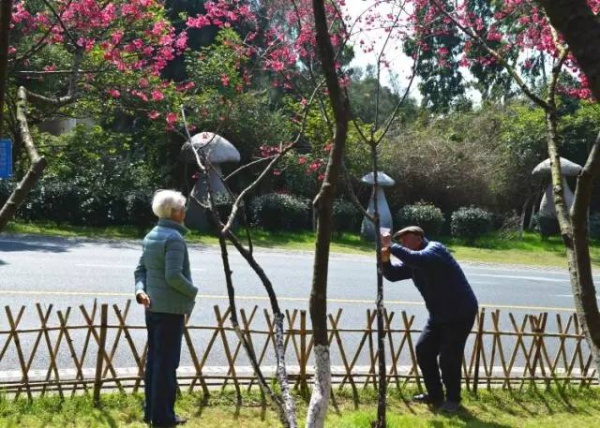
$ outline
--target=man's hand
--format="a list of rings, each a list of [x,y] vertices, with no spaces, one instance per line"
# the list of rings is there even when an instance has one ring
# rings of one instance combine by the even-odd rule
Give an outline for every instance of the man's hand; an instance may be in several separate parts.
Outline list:
[[[383,247],[381,251],[381,256],[382,262],[389,262],[390,260],[390,250],[389,246],[385,246],[387,247]]]
[[[149,308],[151,302],[149,297],[145,292],[141,292],[136,295],[136,301],[140,304],[144,305],[145,308]]]
[[[381,243],[382,247],[386,248],[390,246],[392,242],[391,238],[391,234],[389,229],[382,229],[384,228],[380,229],[381,233],[380,235],[381,237]]]

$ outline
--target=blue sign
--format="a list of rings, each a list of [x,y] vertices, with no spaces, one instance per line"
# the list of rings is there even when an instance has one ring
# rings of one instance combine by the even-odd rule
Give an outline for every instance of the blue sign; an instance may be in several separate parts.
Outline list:
[[[13,169],[12,160],[12,141],[9,139],[0,139],[0,178],[6,178],[12,176],[12,167]]]

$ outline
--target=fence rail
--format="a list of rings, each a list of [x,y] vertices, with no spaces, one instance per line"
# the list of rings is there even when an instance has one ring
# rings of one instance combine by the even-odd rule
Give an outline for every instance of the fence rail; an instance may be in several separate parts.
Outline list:
[[[13,397],[58,394],[62,397],[83,393],[92,394],[98,400],[102,391],[114,390],[136,392],[142,388],[146,349],[145,326],[128,324],[131,300],[123,307],[96,304],[54,311],[52,304],[45,309],[39,304],[25,323],[26,306],[15,311],[8,306],[4,308],[6,319],[0,318],[0,391]],[[468,342],[463,363],[463,378],[467,389],[473,391],[483,387],[521,388],[531,383],[562,386],[572,384],[585,386],[599,383],[596,368],[575,314],[504,314],[499,310],[486,311],[481,309]],[[188,391],[201,390],[208,395],[212,389],[232,385],[238,392],[259,387],[238,339],[228,324],[229,311],[213,306],[213,325],[186,325],[181,366],[178,371],[179,387]],[[356,393],[360,388],[377,387],[378,375],[376,312],[369,309],[365,313],[362,328],[345,328],[342,308],[328,316],[330,352],[332,361],[333,392],[348,386]],[[404,312],[385,312],[387,387],[401,387],[407,383],[422,383],[413,345],[420,331],[414,326],[415,316]],[[307,393],[313,375],[312,332],[307,326],[306,311],[292,310],[285,313],[285,337],[286,361],[293,387]],[[240,310],[239,315],[243,331],[252,345],[266,376],[271,379],[275,373],[273,317],[268,310],[255,307],[251,311]],[[352,319],[355,324],[357,315],[352,313]]]

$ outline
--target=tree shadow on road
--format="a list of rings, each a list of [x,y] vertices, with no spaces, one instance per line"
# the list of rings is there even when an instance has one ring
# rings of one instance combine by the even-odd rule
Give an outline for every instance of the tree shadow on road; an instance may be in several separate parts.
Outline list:
[[[25,242],[7,241],[0,241],[0,252],[32,252],[34,251],[39,252],[62,253],[69,251],[69,248],[63,244],[59,245],[54,244],[50,243],[34,242],[29,243]]]

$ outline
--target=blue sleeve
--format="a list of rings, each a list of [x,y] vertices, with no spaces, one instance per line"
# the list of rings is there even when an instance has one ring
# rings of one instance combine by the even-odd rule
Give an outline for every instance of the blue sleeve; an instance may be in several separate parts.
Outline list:
[[[422,250],[414,251],[406,248],[398,244],[392,244],[390,247],[390,251],[392,255],[400,260],[404,264],[416,268],[426,268],[436,264],[441,260],[440,255],[436,248],[436,245],[432,243],[428,243]]]
[[[389,261],[383,263],[382,273],[385,278],[390,281],[398,281],[412,278],[412,269],[401,262],[393,261],[395,262]]]

